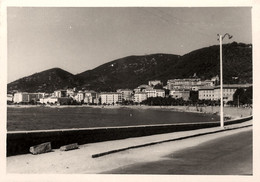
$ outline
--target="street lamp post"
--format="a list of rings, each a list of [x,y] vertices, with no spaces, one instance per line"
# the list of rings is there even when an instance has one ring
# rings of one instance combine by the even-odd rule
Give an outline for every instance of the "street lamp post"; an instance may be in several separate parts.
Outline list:
[[[227,35],[230,40],[233,37],[227,33],[223,36],[219,34],[216,34],[220,37],[218,39],[220,43],[220,127],[223,128],[224,128],[224,120],[223,105],[223,70],[222,61],[223,63],[222,58],[222,41],[225,37]]]

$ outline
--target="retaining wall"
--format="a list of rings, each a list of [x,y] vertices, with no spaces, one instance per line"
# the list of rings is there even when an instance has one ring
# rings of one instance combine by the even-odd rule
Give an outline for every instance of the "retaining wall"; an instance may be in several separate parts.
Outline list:
[[[213,127],[220,126],[219,122],[208,122],[206,123],[192,123],[153,125],[132,126],[122,127],[91,128],[74,129],[54,130],[49,130],[41,131],[43,130],[31,131],[23,131],[7,132],[7,156],[29,153],[30,146],[36,145],[41,143],[50,142],[53,149],[60,148],[60,146],[69,144],[74,143],[82,144],[113,140],[128,138],[133,137],[147,136],[149,135],[183,131]],[[250,117],[227,121],[224,123],[227,125],[239,123],[253,119],[251,115]]]

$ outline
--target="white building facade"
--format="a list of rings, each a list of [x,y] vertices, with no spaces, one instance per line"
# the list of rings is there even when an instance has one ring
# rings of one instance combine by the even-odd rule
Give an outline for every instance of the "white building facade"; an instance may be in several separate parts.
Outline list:
[[[134,102],[139,103],[140,103],[145,100],[147,99],[147,94],[144,92],[136,92],[134,95]]]
[[[190,95],[190,91],[184,90],[170,90],[169,94],[172,98],[177,99],[183,98],[182,99],[187,101],[188,100],[189,100]]]
[[[162,82],[159,80],[151,80],[153,81],[149,81],[148,84],[148,85],[153,87],[154,86],[160,84],[158,85],[162,85]]]
[[[56,97],[49,97],[45,98],[41,98],[39,102],[43,104],[57,104],[58,102],[58,98]]]
[[[199,89],[199,99],[202,100],[219,100],[220,98],[220,86],[217,86],[213,87],[206,87]],[[230,84],[228,85],[223,85],[223,100],[224,102],[233,101],[233,96],[237,89],[239,88],[243,88],[245,89],[253,85],[249,84]]]
[[[145,93],[147,94],[147,98],[154,97],[165,97],[165,91],[162,89],[145,89]]]
[[[44,93],[32,93],[22,92],[18,92],[14,94],[13,101],[15,103],[23,103],[21,102],[27,103],[32,101],[36,102],[40,100],[42,98],[44,98]]]
[[[82,102],[83,101],[85,97],[85,93],[84,93],[81,91],[80,91],[76,94],[75,98],[77,102]]]
[[[91,104],[98,104],[98,96],[97,92],[93,91],[85,91],[85,94],[84,103]]]
[[[119,89],[118,88],[117,93],[121,93],[122,95],[122,100],[129,101],[133,100],[132,99],[133,94],[133,90],[127,89]]]
[[[204,88],[200,88],[198,92],[198,98],[201,100],[217,100],[219,99],[215,99],[215,90],[214,88],[216,87],[202,87]]]
[[[101,93],[100,96],[101,100],[101,104],[113,104],[111,105],[117,104],[122,102],[122,95],[121,93],[113,92],[108,92],[104,93]]]

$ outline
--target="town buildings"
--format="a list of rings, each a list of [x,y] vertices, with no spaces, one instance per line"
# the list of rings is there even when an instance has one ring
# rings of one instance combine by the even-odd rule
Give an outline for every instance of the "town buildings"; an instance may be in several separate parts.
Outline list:
[[[154,87],[152,86],[161,85],[164,84],[159,80],[151,80],[153,81],[149,81],[148,84],[148,85]]]
[[[122,95],[122,100],[129,101],[133,100],[133,90],[127,89],[119,89],[118,88],[117,93],[121,93]]]
[[[54,91],[54,97],[59,97],[57,98],[62,97],[66,97],[67,95],[67,94],[66,90],[58,90]]]
[[[13,102],[13,95],[11,94],[7,94],[7,101],[9,102]]]
[[[145,91],[143,91],[147,94],[147,98],[154,97],[165,97],[165,91],[162,89],[145,89]]]
[[[48,97],[44,98],[41,98],[39,102],[42,104],[58,104],[58,97]]]
[[[186,101],[189,100],[190,96],[190,91],[186,90],[170,90],[170,91],[169,95],[173,98],[176,99],[180,99],[181,98]]]
[[[134,95],[134,102],[139,103],[140,103],[145,100],[147,99],[147,94],[144,92],[136,92]]]
[[[219,79],[217,75],[216,77],[214,77],[210,80],[203,80],[203,81],[199,78],[194,78],[176,79],[172,79],[167,81],[167,89],[172,90],[188,90],[197,91],[202,87],[210,86],[214,86],[218,81]]]
[[[136,103],[141,103],[149,98],[162,97],[168,97],[166,94],[166,89],[155,89],[154,86],[163,83],[159,80],[149,81],[149,85],[144,84],[139,86],[133,90],[129,89],[119,89],[115,92],[104,92],[98,93],[92,90],[88,90],[82,91],[83,90],[76,91],[76,89],[58,90],[54,91],[52,94],[42,93],[15,92],[14,95],[10,94],[7,95],[7,101],[15,103],[29,103],[31,102],[36,103],[38,102],[44,104],[75,104],[79,103],[83,104],[104,104],[109,105],[120,104],[124,101],[132,101]],[[190,92],[198,89],[198,100],[220,100],[220,85],[216,86],[219,80],[218,75],[210,80],[202,80],[198,78],[178,79],[168,80],[166,87],[169,89],[169,96],[175,99],[182,99],[186,101],[190,100]],[[253,85],[251,84],[230,84],[223,86],[223,98],[225,103],[229,101],[233,101],[233,96],[238,88],[243,88],[245,89]]]
[[[204,87],[199,89],[198,94],[198,98],[201,100],[219,100],[220,98],[220,86],[212,86],[210,87]],[[229,101],[233,101],[233,96],[237,89],[240,88],[246,89],[247,88],[253,85],[249,84],[224,84],[223,87],[223,100],[225,103]]]
[[[35,102],[40,101],[38,100],[44,97],[44,93],[34,93],[22,92],[18,92],[14,94],[13,101],[15,103],[22,103]]]
[[[81,102],[84,101],[85,95],[86,94],[82,91],[80,91],[76,94],[75,99],[77,102]]]
[[[107,105],[111,105],[118,104],[122,102],[122,95],[121,93],[113,92],[102,92],[100,95],[101,100],[101,104]]]
[[[153,87],[148,85],[142,84],[144,85],[141,85],[134,89],[134,93],[145,91],[147,89],[153,89]]]
[[[99,97],[97,92],[90,90],[92,91],[85,91],[85,94],[84,103],[89,104],[98,104],[98,99]]]

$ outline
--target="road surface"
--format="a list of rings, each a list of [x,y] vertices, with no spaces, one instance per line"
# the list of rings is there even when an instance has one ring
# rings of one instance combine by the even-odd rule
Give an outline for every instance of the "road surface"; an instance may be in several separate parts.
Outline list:
[[[187,148],[173,153],[169,155],[162,157],[159,161],[135,164],[122,167],[114,170],[104,172],[102,173],[109,174],[169,174],[212,175],[252,175],[252,130],[238,133],[228,136],[221,137],[201,144],[194,147]]]

